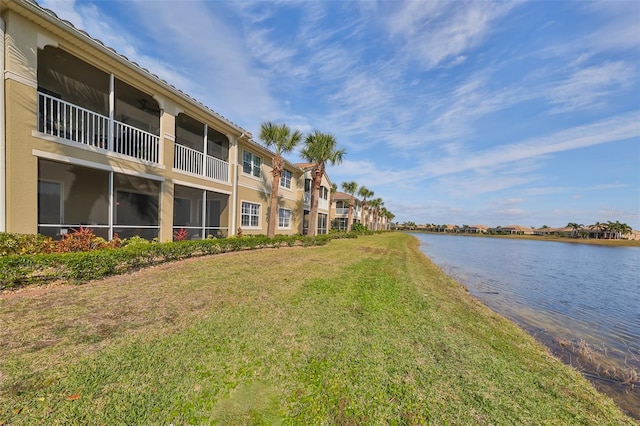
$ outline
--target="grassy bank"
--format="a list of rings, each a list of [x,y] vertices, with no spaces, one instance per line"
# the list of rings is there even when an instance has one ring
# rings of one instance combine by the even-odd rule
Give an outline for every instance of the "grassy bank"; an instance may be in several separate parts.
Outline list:
[[[38,294],[14,296],[0,301],[0,347],[4,348],[0,366],[0,424],[23,424],[291,424],[635,424],[606,397],[596,392],[580,375],[553,358],[528,335],[475,300],[420,253],[413,237],[400,233],[333,241],[328,246],[309,248],[285,248],[210,257],[169,264],[76,287],[65,287]]]

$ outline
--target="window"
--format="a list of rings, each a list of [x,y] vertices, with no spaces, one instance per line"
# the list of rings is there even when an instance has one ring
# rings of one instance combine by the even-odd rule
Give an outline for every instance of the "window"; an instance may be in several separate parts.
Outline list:
[[[38,224],[63,224],[62,184],[59,182],[53,182],[40,180],[38,183]]]
[[[319,192],[319,198],[326,200],[328,199],[328,194],[329,192],[327,188],[323,186],[321,186]]]
[[[319,212],[318,217],[317,234],[327,234],[327,215],[325,214],[320,214]]]
[[[132,192],[125,190],[117,190],[116,195],[115,223],[119,225],[131,225],[154,226],[158,226],[158,198],[156,194],[151,194]]]
[[[280,182],[280,186],[289,189],[291,188],[291,184],[292,174],[291,172],[287,170],[283,170]]]
[[[342,230],[346,230],[347,228],[347,218],[337,218],[331,221],[331,228],[333,229]]]
[[[278,224],[279,228],[283,228],[290,229],[291,210],[290,209],[280,208],[279,211],[279,220]]]
[[[311,190],[312,184],[312,180],[310,179],[305,179],[305,183],[304,190],[306,192],[310,192]]]
[[[251,227],[255,228],[259,227],[260,204],[257,204],[243,201],[241,208],[241,227]]]
[[[173,222],[174,226],[191,226],[191,200],[187,198],[182,198],[174,197],[174,203]]]
[[[243,151],[243,171],[244,173],[252,175],[256,177],[261,177],[261,158],[248,151]]]

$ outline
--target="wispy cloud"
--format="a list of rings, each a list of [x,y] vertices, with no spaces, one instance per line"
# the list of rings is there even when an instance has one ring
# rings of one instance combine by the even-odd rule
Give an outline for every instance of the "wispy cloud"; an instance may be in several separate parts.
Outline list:
[[[568,78],[551,89],[549,95],[551,104],[556,106],[551,109],[549,113],[564,113],[587,109],[596,110],[605,106],[610,94],[628,88],[636,73],[632,66],[619,61],[605,63],[598,66],[586,67],[578,70]]]
[[[405,1],[391,15],[388,21],[388,29],[391,36],[399,39],[404,44],[406,55],[420,64],[427,70],[449,61],[461,63],[464,53],[480,45],[490,33],[497,29],[490,25],[510,11],[518,3],[514,2],[435,2]]]
[[[537,157],[550,154],[573,150],[595,145],[620,141],[638,136],[640,129],[640,111],[635,111],[591,124],[570,128],[548,136],[533,138],[509,145],[499,146],[462,157],[449,157],[435,162],[431,161],[425,163],[424,168],[429,176],[440,176],[470,170],[475,170]]]

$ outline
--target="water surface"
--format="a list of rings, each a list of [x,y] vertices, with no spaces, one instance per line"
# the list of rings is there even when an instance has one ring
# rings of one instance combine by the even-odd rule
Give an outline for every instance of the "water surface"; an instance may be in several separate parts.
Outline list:
[[[640,247],[615,247],[544,241],[415,233],[422,251],[448,274],[466,286],[471,294],[485,303],[495,311],[513,320],[553,350],[558,355],[598,382],[597,387],[613,386],[627,380],[633,381],[634,372],[640,375]],[[625,400],[621,405],[635,417],[640,419],[640,389],[628,386],[617,390]],[[610,373],[614,368],[617,376]]]

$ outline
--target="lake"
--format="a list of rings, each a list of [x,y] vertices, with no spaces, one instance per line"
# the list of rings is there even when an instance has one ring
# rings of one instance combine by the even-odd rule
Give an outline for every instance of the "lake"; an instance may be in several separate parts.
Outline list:
[[[470,294],[483,302],[493,310],[515,322],[548,347],[554,354],[580,371],[599,389],[611,395],[621,407],[635,418],[640,419],[640,310],[640,247],[615,247],[533,240],[413,233],[419,239],[421,250],[445,272],[467,287]]]

